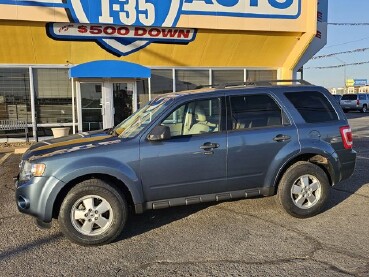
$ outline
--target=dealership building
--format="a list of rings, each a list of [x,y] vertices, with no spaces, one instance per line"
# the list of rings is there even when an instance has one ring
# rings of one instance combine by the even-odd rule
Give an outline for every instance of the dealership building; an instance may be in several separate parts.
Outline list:
[[[32,138],[50,136],[52,128],[67,127],[74,133],[112,127],[150,100],[161,94],[176,92],[217,84],[264,80],[287,79],[296,78],[304,64],[326,44],[328,0],[124,0],[21,0],[0,0],[0,121],[3,126],[11,121],[27,122]]]

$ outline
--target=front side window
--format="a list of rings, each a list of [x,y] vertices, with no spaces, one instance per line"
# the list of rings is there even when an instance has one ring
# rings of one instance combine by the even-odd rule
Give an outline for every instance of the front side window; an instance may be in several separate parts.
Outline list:
[[[171,136],[174,137],[185,135],[195,135],[207,133],[211,133],[219,131],[220,122],[221,118],[221,101],[218,97],[214,99],[206,100],[200,100],[191,102],[184,104],[179,107],[172,113],[168,117],[163,120],[161,124],[169,127],[171,132]]]
[[[257,95],[251,95],[231,96],[230,98],[232,117],[232,130],[243,129],[258,128],[263,127],[282,126],[282,112],[280,108],[276,103],[269,95],[263,94],[259,94]]]
[[[298,92],[294,92],[284,93],[289,100],[295,107],[300,114],[307,123],[327,122],[330,121],[338,120],[338,117],[334,109],[331,104],[325,96],[321,93],[317,91],[302,91]]]

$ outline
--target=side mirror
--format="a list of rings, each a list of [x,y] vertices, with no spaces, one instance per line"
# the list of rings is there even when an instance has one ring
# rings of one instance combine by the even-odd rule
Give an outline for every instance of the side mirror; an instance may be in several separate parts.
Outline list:
[[[156,141],[167,140],[171,138],[171,134],[170,129],[168,126],[158,125],[153,128],[148,136],[148,140],[151,141]]]

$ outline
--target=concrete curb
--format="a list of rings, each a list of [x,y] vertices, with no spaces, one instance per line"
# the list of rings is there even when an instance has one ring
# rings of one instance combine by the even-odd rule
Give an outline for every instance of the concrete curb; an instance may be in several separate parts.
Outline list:
[[[15,154],[24,154],[28,149],[28,147],[24,147],[14,148],[11,147],[7,148],[0,148],[0,154],[14,153]]]
[[[14,154],[23,154],[29,149],[27,148],[18,148],[14,149]]]

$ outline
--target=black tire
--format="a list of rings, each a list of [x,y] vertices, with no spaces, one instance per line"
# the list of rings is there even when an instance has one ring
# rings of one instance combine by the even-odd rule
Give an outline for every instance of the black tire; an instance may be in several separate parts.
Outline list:
[[[287,169],[279,183],[277,195],[276,199],[278,204],[289,214],[294,217],[301,218],[305,218],[313,216],[321,212],[325,205],[329,196],[330,186],[326,173],[318,166],[309,162],[299,161]]]
[[[63,201],[59,213],[58,220],[61,230],[67,238],[80,245],[88,246],[105,244],[113,241],[120,235],[124,228],[127,218],[128,209],[126,200],[118,190],[113,186],[99,179],[89,179],[78,184],[69,192]]]
[[[362,109],[361,110],[362,113],[366,113],[367,111],[367,106],[368,105],[364,104]]]

